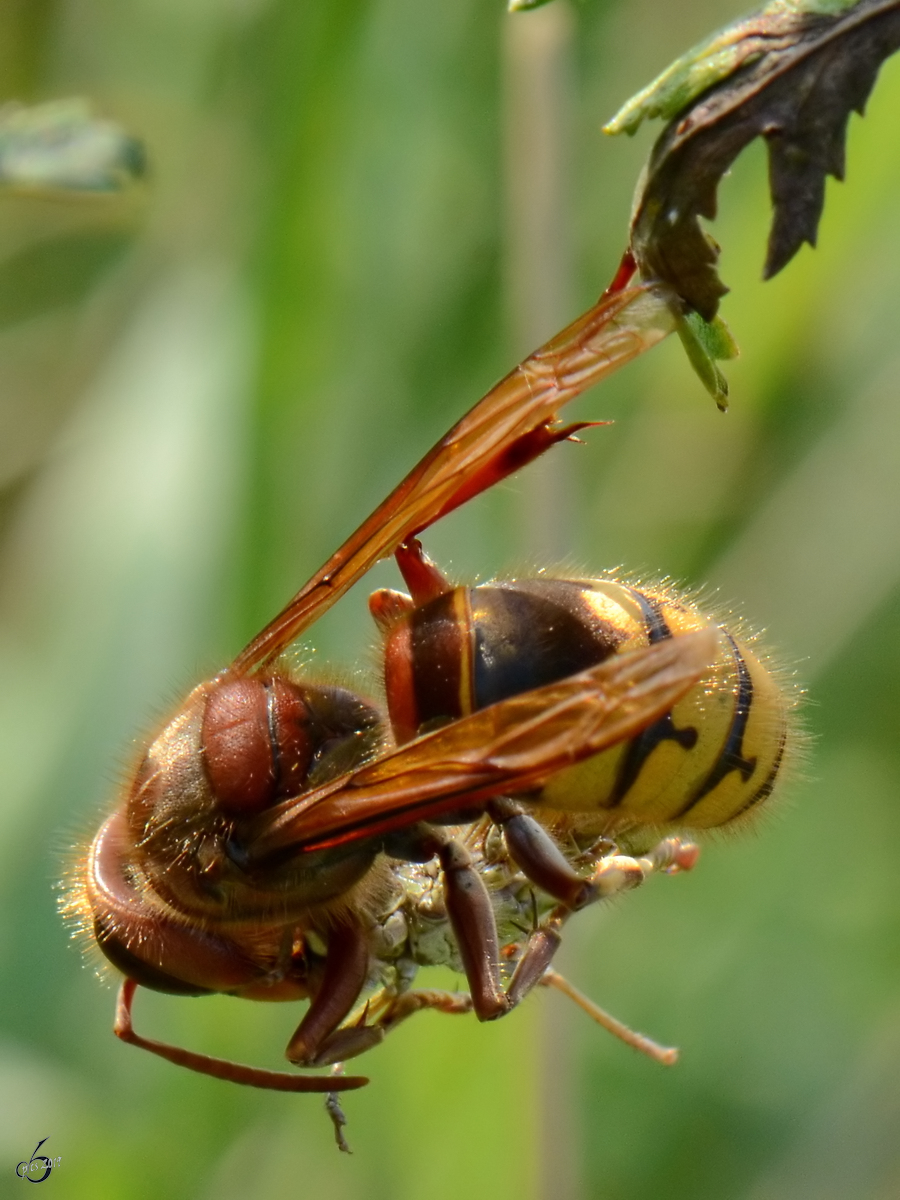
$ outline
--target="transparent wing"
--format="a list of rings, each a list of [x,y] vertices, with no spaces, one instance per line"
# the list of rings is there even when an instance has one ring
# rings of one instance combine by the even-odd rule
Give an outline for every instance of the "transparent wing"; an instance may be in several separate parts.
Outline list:
[[[284,802],[261,817],[249,847],[251,861],[259,863],[271,854],[324,848],[379,834],[487,801],[494,796],[527,791],[540,786],[558,771],[633,736],[664,714],[702,677],[717,655],[717,630],[709,629],[665,640],[635,652],[614,656],[599,666],[490,706],[396,749],[314,791]]]
[[[549,427],[559,407],[666,336],[675,327],[664,289],[642,286],[603,296],[595,306],[523,362],[493,388],[430,452],[234,661],[229,671],[238,675],[268,664],[379,560],[393,553],[402,543],[459,504],[534,457],[556,439]]]

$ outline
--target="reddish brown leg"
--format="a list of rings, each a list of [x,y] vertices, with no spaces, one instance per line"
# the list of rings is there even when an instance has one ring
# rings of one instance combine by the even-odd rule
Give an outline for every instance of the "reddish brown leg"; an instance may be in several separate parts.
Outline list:
[[[529,868],[519,863],[527,875],[552,895],[559,894],[576,903],[562,903],[531,935],[505,992],[502,985],[499,948],[494,911],[485,885],[467,850],[441,830],[424,824],[406,831],[404,852],[417,862],[436,854],[443,870],[445,903],[471,993],[472,1006],[479,1020],[493,1020],[508,1013],[539,981],[560,944],[560,927],[576,906],[643,881],[642,869],[635,860],[616,857],[605,862],[591,880],[584,880],[570,867],[548,833],[511,803],[505,809],[499,801],[491,808],[501,823],[512,824]]]
[[[641,862],[614,854],[604,859],[591,878],[583,878],[569,863],[549,832],[512,800],[501,798],[488,804],[488,815],[502,829],[508,854],[528,879],[561,903],[530,936],[507,989],[507,995],[511,1006],[517,1005],[540,980],[547,970],[560,943],[562,925],[571,913],[598,899],[640,885],[647,873],[657,867],[648,859]]]
[[[637,269],[636,261],[630,249],[625,252],[615,275],[602,296],[607,297],[623,290],[629,283],[635,274]]]
[[[395,560],[411,595],[388,589],[378,589],[369,596],[370,614],[383,632],[388,632],[396,622],[412,613],[417,607],[450,591],[453,585],[428,556],[417,538],[410,538],[398,547],[395,553]]]
[[[369,968],[369,952],[362,930],[349,926],[340,926],[331,931],[321,984],[286,1050],[288,1061],[303,1066],[329,1065],[363,1052],[381,1040],[383,1035],[377,1028],[363,1026],[341,1030],[337,1028],[352,1009],[365,985]]]
[[[455,934],[460,955],[471,993],[473,1007],[479,1020],[493,1020],[505,1014],[510,1006],[501,983],[499,946],[493,908],[483,880],[472,864],[471,856],[460,843],[448,838],[439,849],[438,854],[444,874],[444,889],[448,915]]]
[[[360,1088],[369,1082],[366,1077],[343,1076],[338,1078],[297,1075],[285,1072],[273,1072],[193,1052],[164,1043],[144,1038],[134,1031],[131,1018],[131,1009],[137,984],[126,978],[119,993],[114,1031],[121,1040],[144,1049],[177,1065],[223,1080],[264,1089],[295,1092],[314,1092],[325,1093]]]
[[[561,928],[574,910],[564,905],[560,905],[549,914],[538,928],[532,932],[510,980],[507,991],[511,1006],[517,1005],[541,980],[561,943]]]
[[[448,916],[471,993],[472,1006],[479,1020],[492,1020],[508,1012],[509,1006],[501,981],[499,945],[493,908],[486,887],[467,850],[443,829],[422,822],[398,832],[385,842],[385,850],[389,855],[413,862],[426,862],[437,856],[442,867],[444,897]]]
[[[602,899],[638,886],[653,873],[671,873],[691,869],[696,862],[699,852],[696,845],[670,837],[661,842],[648,854],[637,859],[627,856],[612,854],[603,859],[590,880],[584,881],[590,889],[588,900]],[[564,902],[555,908],[531,935],[517,964],[507,990],[510,1006],[517,1005],[532,988],[543,981],[560,942],[562,926],[575,909]],[[531,871],[520,864],[524,872],[533,879]],[[556,982],[547,985],[559,986]]]
[[[573,910],[577,910],[596,898],[596,891],[590,880],[583,877],[568,862],[550,833],[515,802],[507,799],[498,799],[488,805],[488,815],[503,831],[505,844],[511,858],[531,882]]]
[[[438,828],[422,824],[410,828],[392,842],[387,852],[410,861],[425,861],[437,854],[443,870],[446,907],[471,993],[472,1006],[480,1021],[495,1019],[512,1010],[544,976],[561,941],[560,928],[576,908],[589,901],[607,897],[638,885],[652,872],[690,869],[696,859],[696,847],[670,838],[641,860],[613,854],[604,858],[590,880],[581,878],[565,859],[550,835],[513,804],[504,802],[493,802],[491,812],[519,853],[511,853],[526,875],[550,894],[566,898],[530,936],[505,993],[502,986],[496,922],[488,891],[467,850]],[[387,1025],[381,1022],[365,1029],[386,1031]]]
[[[530,936],[507,989],[503,990],[500,973],[500,958],[494,913],[483,881],[472,865],[468,852],[458,843],[448,840],[439,853],[444,872],[444,890],[448,913],[472,995],[472,1005],[480,1021],[495,1019],[510,1011],[537,984],[549,965],[560,943],[559,928],[574,909],[566,905],[559,905]]]
[[[428,556],[417,538],[411,538],[399,546],[395,554],[395,559],[415,605],[419,606],[451,590],[453,585]]]
[[[415,609],[415,604],[411,597],[406,594],[393,589],[383,588],[377,590],[370,594],[368,604],[370,613],[380,630],[384,633],[388,633],[397,622],[410,615]]]

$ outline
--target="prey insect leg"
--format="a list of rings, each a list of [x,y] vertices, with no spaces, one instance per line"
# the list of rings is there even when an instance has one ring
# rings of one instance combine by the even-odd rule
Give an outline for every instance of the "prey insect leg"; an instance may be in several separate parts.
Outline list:
[[[555,971],[547,969],[539,981],[542,986],[554,988],[568,997],[593,1020],[626,1044],[646,1055],[662,1065],[667,1066],[674,1065],[678,1059],[678,1050],[674,1047],[666,1047],[645,1035],[631,1029],[599,1006],[579,991],[562,976]]]
[[[390,998],[376,1024],[386,1034],[415,1013],[428,1009],[451,1015],[471,1013],[473,1009],[472,997],[466,993],[454,992],[438,989],[413,989]]]

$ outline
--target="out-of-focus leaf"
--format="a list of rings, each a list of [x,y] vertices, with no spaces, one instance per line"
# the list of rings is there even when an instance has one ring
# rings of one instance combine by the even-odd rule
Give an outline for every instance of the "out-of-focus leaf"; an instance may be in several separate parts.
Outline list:
[[[719,316],[708,322],[696,311],[687,311],[678,318],[677,331],[692,367],[722,412],[727,409],[728,385],[726,378],[717,366],[717,362],[737,357],[739,349],[728,327]]]
[[[99,279],[121,256],[133,240],[133,234],[121,229],[68,234],[36,243],[0,262],[0,329],[50,310],[76,303],[97,283]]]
[[[69,99],[28,107],[12,103],[0,108],[0,187],[33,191],[117,192],[143,175],[146,168],[143,144],[113,122],[92,116],[89,104],[82,99]]]
[[[759,135],[767,138],[773,216],[764,275],[768,279],[788,263],[804,241],[815,246],[827,174],[843,179],[845,133],[851,111],[862,112],[882,61],[900,46],[900,0],[777,0],[756,15],[739,22],[685,56],[625,106],[605,128],[608,133],[633,132],[645,117],[660,116],[671,120],[654,147],[636,198],[632,222],[632,250],[644,276],[663,279],[709,322],[715,316],[720,298],[727,290],[715,271],[719,249],[700,226],[699,217],[715,217],[718,183],[743,148]]]
[[[552,0],[508,0],[508,12],[526,11],[542,7]]]

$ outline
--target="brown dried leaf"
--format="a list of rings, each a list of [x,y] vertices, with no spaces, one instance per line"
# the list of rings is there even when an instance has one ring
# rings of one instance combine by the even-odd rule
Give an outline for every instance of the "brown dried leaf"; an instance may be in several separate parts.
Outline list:
[[[632,102],[606,128],[611,132],[633,132],[644,116],[670,115],[674,94],[683,100],[691,91],[678,93],[672,82],[676,77],[683,90],[688,67],[697,79],[717,80],[679,109],[654,146],[636,201],[632,223],[632,250],[644,277],[664,280],[709,322],[715,316],[720,298],[727,290],[716,272],[719,248],[701,227],[698,217],[715,218],[718,183],[747,143],[760,136],[767,138],[773,219],[763,277],[770,278],[788,263],[804,241],[814,246],[824,202],[826,174],[843,179],[846,129],[851,111],[862,112],[882,62],[900,46],[900,0],[863,0],[849,7],[840,0],[776,1],[756,16],[740,22],[682,60]]]

